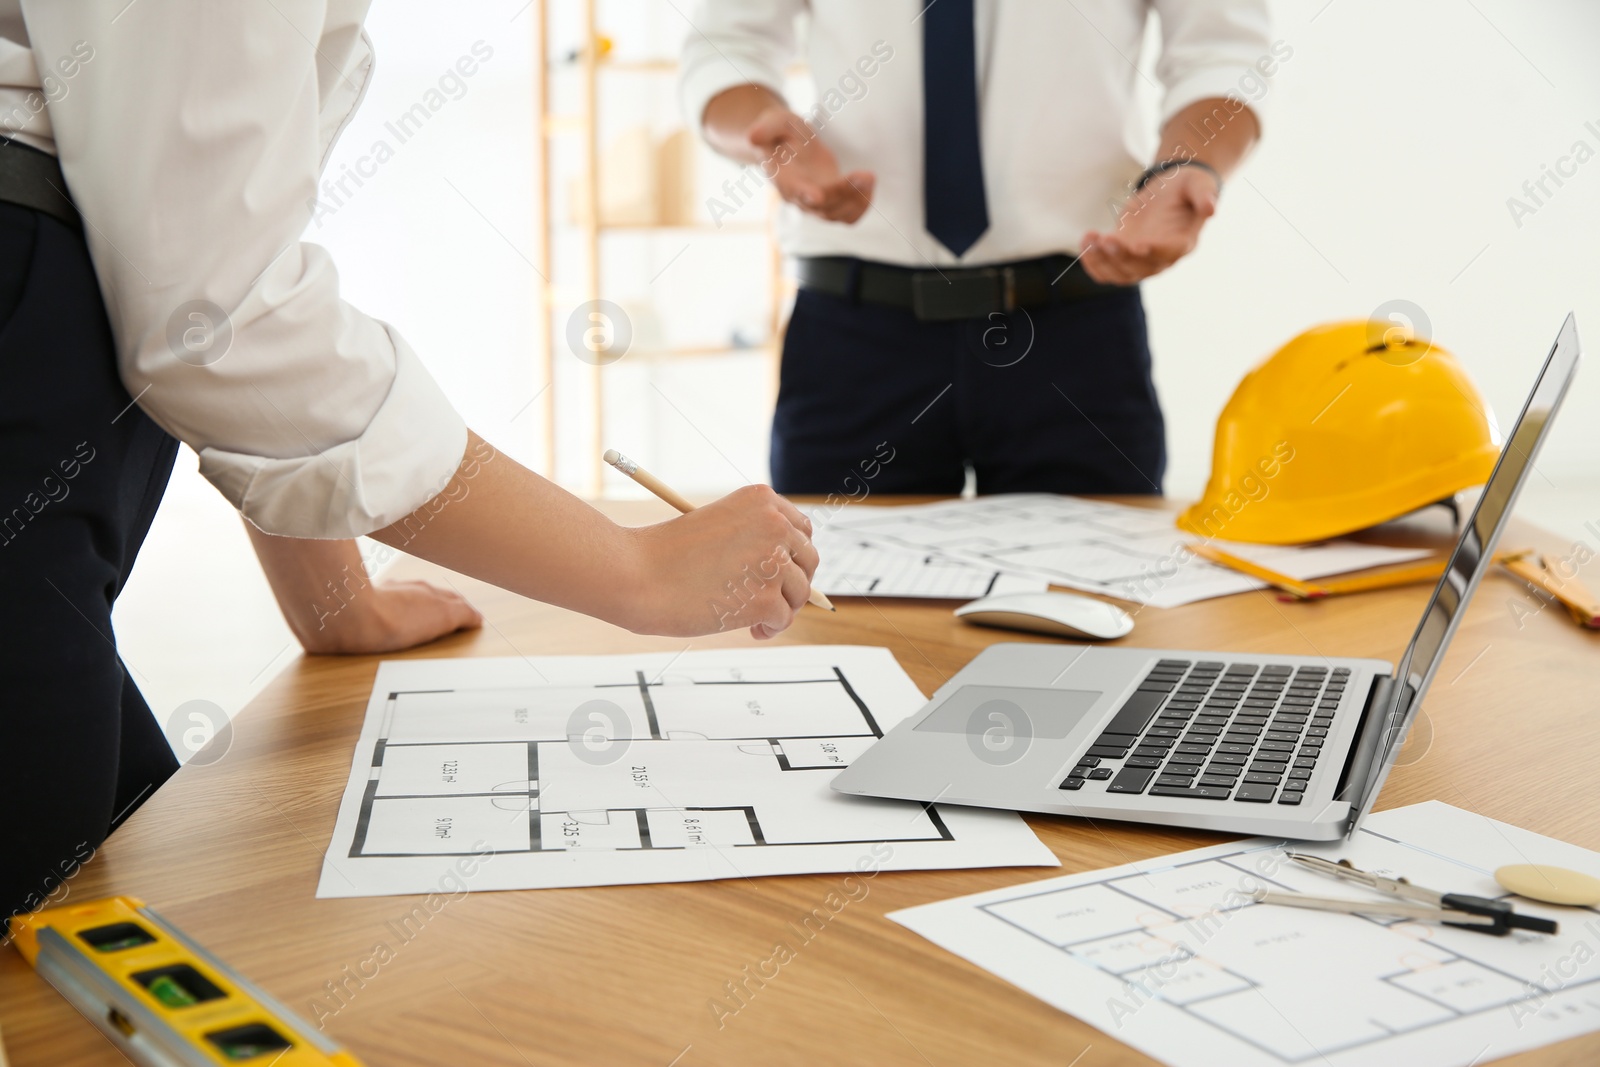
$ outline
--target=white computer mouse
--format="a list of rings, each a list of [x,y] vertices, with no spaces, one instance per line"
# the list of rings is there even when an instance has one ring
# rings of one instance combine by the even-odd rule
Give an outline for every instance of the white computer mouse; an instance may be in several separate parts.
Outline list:
[[[1135,624],[1131,616],[1113,605],[1089,597],[1059,592],[1041,592],[991,596],[972,601],[956,609],[954,614],[966,622],[995,627],[1043,633],[1058,636],[1104,640],[1119,638],[1131,632]]]

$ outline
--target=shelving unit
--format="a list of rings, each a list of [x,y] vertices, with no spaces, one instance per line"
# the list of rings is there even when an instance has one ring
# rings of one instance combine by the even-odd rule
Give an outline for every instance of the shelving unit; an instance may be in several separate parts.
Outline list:
[[[601,221],[601,88],[603,79],[615,75],[670,79],[680,67],[673,59],[607,59],[597,45],[602,36],[597,21],[598,0],[536,0],[539,41],[537,84],[541,153],[534,193],[541,206],[540,273],[545,280],[540,295],[539,327],[546,342],[540,373],[548,385],[540,396],[545,425],[546,473],[553,478],[559,469],[561,399],[556,381],[556,363],[564,340],[556,311],[606,297],[607,235],[682,232],[707,237],[765,235],[763,268],[770,273],[770,308],[761,342],[751,345],[671,345],[654,349],[631,346],[624,359],[655,362],[761,351],[768,355],[770,390],[775,396],[782,309],[786,304],[781,255],[774,230],[774,196],[761,222],[609,223]],[[577,138],[581,144],[577,230],[582,234],[584,261],[578,282],[560,285],[553,250],[558,230],[552,156],[560,138]],[[600,457],[606,445],[605,367],[597,364],[587,373],[590,422],[587,493],[601,495],[605,467]],[[579,40],[557,46],[551,41],[551,14],[576,7]],[[560,77],[578,78],[578,108],[573,113],[552,110],[553,83]],[[558,62],[556,55],[571,55],[571,62]]]

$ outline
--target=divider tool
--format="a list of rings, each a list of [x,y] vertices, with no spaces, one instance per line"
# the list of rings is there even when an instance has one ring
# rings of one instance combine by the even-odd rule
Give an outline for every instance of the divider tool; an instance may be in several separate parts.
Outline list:
[[[1381,916],[1437,922],[1502,937],[1515,928],[1554,935],[1559,928],[1554,921],[1516,913],[1508,902],[1462,894],[1442,893],[1414,885],[1404,878],[1390,878],[1358,870],[1345,859],[1336,863],[1316,856],[1290,853],[1289,860],[1314,871],[1360,885],[1410,902],[1365,901],[1315,896],[1300,893],[1258,889],[1253,896],[1256,902],[1360,915]]]

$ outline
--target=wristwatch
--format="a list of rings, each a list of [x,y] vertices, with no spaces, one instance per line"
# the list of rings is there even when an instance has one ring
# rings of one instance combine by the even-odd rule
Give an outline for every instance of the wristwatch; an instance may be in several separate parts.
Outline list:
[[[1224,184],[1219,173],[1214,167],[1197,159],[1189,158],[1175,158],[1158,162],[1145,169],[1135,183],[1132,191],[1139,192],[1152,180],[1162,174],[1186,166],[1193,166],[1208,172],[1216,181],[1219,195]]]

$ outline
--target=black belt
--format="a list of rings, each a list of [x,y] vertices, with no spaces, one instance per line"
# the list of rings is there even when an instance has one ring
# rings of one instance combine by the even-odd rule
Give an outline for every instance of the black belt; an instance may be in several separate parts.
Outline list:
[[[923,270],[845,257],[799,257],[796,274],[801,287],[860,302],[910,310],[920,321],[951,321],[985,317],[995,313],[1064,302],[1121,290],[1120,286],[1102,284],[1091,279],[1072,256],[1058,255],[1037,259],[977,267]]]
[[[15,141],[0,137],[0,200],[36,210],[58,219],[76,231],[81,229],[80,217],[68,193],[63,174],[56,157]]]

